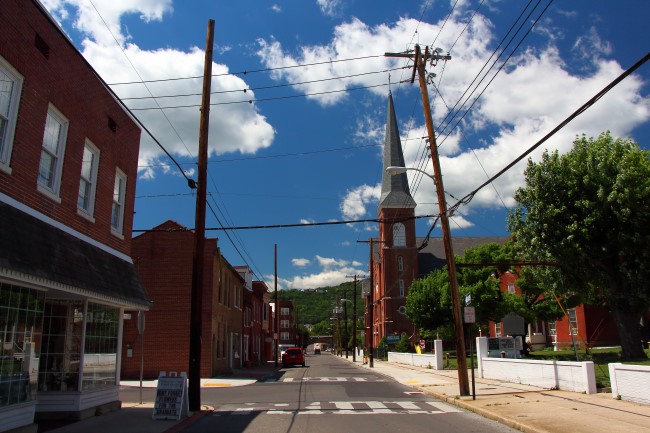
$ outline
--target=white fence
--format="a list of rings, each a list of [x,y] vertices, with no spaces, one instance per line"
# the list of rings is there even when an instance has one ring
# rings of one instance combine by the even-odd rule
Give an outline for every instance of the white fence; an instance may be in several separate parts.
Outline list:
[[[632,365],[617,363],[609,363],[609,373],[613,398],[619,398],[626,400],[644,404],[650,404],[650,366]]]
[[[597,392],[593,362],[589,361],[583,362],[568,362],[497,358],[488,358],[488,343],[486,337],[477,337],[478,376],[482,378],[493,379],[541,387],[541,388],[556,389],[592,394]]]
[[[416,354],[408,353],[388,352],[388,361],[403,364],[424,367],[429,367],[433,369],[440,370],[444,368],[443,363],[443,357],[442,340],[434,340],[434,354]]]

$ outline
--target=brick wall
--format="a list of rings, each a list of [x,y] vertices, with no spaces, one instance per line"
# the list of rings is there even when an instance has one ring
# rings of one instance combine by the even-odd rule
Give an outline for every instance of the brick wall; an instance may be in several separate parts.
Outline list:
[[[0,4],[0,55],[14,67],[24,78],[10,163],[11,174],[0,170],[0,192],[24,203],[28,206],[128,255],[130,246],[140,133],[140,129],[113,98],[78,51],[33,2],[28,0],[3,0]],[[61,179],[60,204],[37,190],[37,180],[46,114],[50,102],[68,119],[69,124]],[[83,150],[87,138],[100,150],[97,190],[93,223],[77,214],[77,202]],[[110,222],[116,166],[120,168],[127,176],[123,232],[123,239],[111,234]],[[47,57],[35,45],[37,34],[50,49]],[[109,117],[118,125],[114,132],[109,127]]]
[[[192,231],[147,232],[133,239],[132,256],[144,287],[153,301],[153,306],[146,316],[144,339],[144,378],[156,378],[160,371],[188,371],[189,359],[189,340],[193,255],[194,241]],[[201,377],[211,377],[213,280],[212,276],[213,256],[217,250],[217,239],[206,239],[204,257]],[[131,320],[125,320],[124,324],[121,378],[126,379],[139,379],[140,365],[141,343],[136,326],[137,313],[133,313]],[[174,222],[167,222],[156,229],[183,228]],[[128,347],[133,348],[132,357],[127,356]]]

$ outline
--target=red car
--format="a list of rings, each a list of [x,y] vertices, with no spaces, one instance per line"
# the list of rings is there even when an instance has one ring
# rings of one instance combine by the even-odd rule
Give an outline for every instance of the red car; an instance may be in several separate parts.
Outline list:
[[[290,365],[300,365],[305,368],[305,357],[303,352],[301,348],[297,347],[287,348],[282,357],[282,364],[284,368],[288,367]]]

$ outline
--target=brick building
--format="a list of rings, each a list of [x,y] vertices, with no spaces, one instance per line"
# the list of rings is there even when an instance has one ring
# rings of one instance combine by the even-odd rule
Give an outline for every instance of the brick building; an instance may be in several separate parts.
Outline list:
[[[125,321],[124,328],[122,366],[122,379],[139,379],[141,357],[144,353],[144,378],[155,379],[161,371],[187,372],[189,364],[190,319],[194,241],[194,232],[173,221],[168,221],[133,239],[132,255],[142,282],[155,305],[146,315],[144,336],[139,335],[135,318]],[[243,309],[245,280],[235,267],[231,266],[221,253],[216,238],[206,238],[203,256],[202,321],[201,377],[210,377],[242,366],[243,342]],[[144,352],[140,349],[144,343]]]
[[[296,346],[298,345],[295,319],[293,302],[289,300],[278,300],[279,308],[279,345],[284,346]]]
[[[371,266],[373,286],[365,297],[366,311],[373,307],[373,324],[370,323],[370,315],[366,314],[366,333],[372,332],[374,348],[385,336],[388,342],[396,343],[403,334],[414,341],[417,332],[405,313],[406,298],[412,282],[429,274],[432,270],[441,268],[447,263],[442,239],[433,237],[428,239],[416,237],[414,216],[416,204],[410,193],[407,177],[405,173],[392,176],[385,171],[388,166],[404,166],[404,160],[392,96],[389,93],[388,102],[381,193],[377,212],[379,219],[391,221],[379,224],[379,239],[372,239]],[[504,243],[508,237],[453,237],[453,246],[455,254],[462,255],[466,249],[485,243],[492,242]]]
[[[125,310],[148,310],[150,301],[141,284],[130,257],[132,220],[140,129],[39,2],[30,0],[3,0],[0,4],[0,180],[0,224],[5,228],[0,236],[0,328],[4,330],[0,338],[0,431],[22,428],[35,430],[34,419],[50,416],[84,417],[95,414],[98,406],[104,409],[119,408],[119,376],[122,317]]]

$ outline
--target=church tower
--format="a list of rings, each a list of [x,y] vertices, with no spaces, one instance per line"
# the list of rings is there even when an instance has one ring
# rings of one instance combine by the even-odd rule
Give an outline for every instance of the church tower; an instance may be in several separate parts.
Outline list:
[[[404,334],[410,337],[414,335],[414,328],[403,312],[409,287],[418,274],[418,252],[416,241],[414,211],[416,204],[410,192],[406,173],[391,176],[385,169],[390,166],[405,166],[404,157],[391,93],[388,102],[381,194],[378,209],[378,216],[381,221],[379,225],[379,239],[373,255],[373,279],[375,287],[373,288],[374,310],[373,343],[378,344],[382,337],[386,336],[389,343]]]

